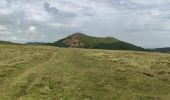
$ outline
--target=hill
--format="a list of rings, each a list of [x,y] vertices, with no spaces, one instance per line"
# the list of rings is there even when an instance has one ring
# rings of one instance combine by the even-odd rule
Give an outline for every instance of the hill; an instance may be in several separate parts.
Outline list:
[[[124,42],[112,37],[96,37],[90,36],[80,33],[76,33],[74,34],[69,36],[53,43],[50,45],[61,47],[67,47],[84,48],[99,49],[103,49],[118,50],[145,50],[142,48],[129,43]]]
[[[155,52],[170,53],[170,47],[166,47],[168,48],[162,48],[150,49],[148,50]]]
[[[2,44],[11,45],[15,45],[20,43],[15,43],[7,41],[0,41],[1,46]]]
[[[24,44],[29,45],[43,45],[47,43],[42,42],[28,42]]]
[[[170,96],[170,54],[154,53],[131,51],[123,51],[101,50],[92,49],[68,48],[60,48],[44,46],[4,45],[0,45],[0,99],[3,100],[169,100]]]

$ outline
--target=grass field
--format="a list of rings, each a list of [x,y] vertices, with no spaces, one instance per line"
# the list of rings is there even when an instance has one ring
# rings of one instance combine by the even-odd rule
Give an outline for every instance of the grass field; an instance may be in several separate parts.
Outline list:
[[[152,53],[143,52],[123,51],[95,50],[82,49],[60,48],[44,46],[34,46],[0,45],[0,100],[170,100],[170,54]]]

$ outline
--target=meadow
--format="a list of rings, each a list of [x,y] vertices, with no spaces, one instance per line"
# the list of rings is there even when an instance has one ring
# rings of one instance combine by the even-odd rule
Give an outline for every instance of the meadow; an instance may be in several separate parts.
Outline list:
[[[35,46],[13,45],[0,45],[0,100],[170,100],[170,54],[157,53],[145,52],[129,51],[107,50],[87,49],[73,48],[61,48],[46,46]]]

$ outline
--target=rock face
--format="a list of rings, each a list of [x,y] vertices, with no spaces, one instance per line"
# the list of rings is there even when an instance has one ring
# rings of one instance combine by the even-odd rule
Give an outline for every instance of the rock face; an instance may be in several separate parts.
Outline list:
[[[74,37],[67,39],[63,41],[64,43],[70,47],[77,47],[77,48],[85,46],[84,45],[82,41],[81,41],[80,37]]]
[[[82,48],[86,45],[84,45],[82,39],[81,41],[81,37],[86,36],[84,34],[80,33],[76,33],[72,35],[71,35],[66,38],[59,41],[58,42],[59,45],[63,45],[67,47],[73,47],[78,48]]]

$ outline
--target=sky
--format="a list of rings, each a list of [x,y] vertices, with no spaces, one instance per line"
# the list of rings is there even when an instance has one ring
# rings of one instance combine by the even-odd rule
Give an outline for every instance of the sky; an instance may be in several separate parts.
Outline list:
[[[28,42],[53,42],[64,37],[77,32],[86,33],[84,34],[100,37],[104,37],[111,36],[119,39],[145,48],[149,48],[170,47],[170,0],[0,0],[0,40],[10,41],[15,42],[23,43]]]

